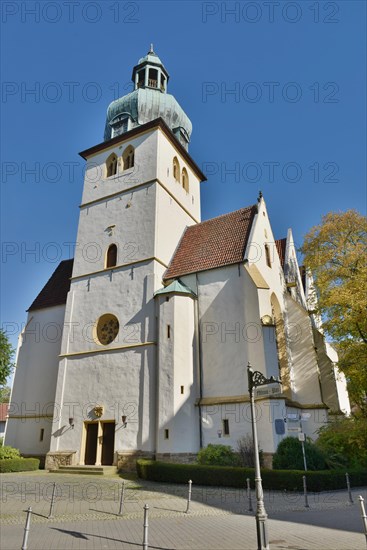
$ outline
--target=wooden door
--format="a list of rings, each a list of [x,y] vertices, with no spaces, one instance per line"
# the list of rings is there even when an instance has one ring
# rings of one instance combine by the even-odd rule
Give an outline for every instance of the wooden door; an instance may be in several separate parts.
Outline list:
[[[87,432],[86,436],[85,457],[85,465],[95,465],[96,461],[97,447],[98,423],[89,423],[91,424],[86,424],[86,428]]]
[[[115,422],[104,422],[103,425],[102,450],[102,462],[101,460],[102,465],[113,465],[114,452]]]

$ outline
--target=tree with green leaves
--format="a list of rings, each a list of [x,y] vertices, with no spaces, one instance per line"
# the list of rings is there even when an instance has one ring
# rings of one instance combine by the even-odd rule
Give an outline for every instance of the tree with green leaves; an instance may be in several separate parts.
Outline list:
[[[358,405],[361,411],[367,415],[367,261],[367,219],[355,210],[349,210],[345,212],[331,212],[324,216],[320,224],[312,228],[306,236],[301,250],[304,255],[304,263],[312,271],[317,291],[317,301],[316,312],[322,315],[324,329],[337,345],[340,361],[339,366],[346,376],[351,400]]]
[[[4,330],[0,328],[0,386],[4,386],[13,369],[14,365],[12,361],[14,353],[14,349],[12,347]]]
[[[9,386],[2,386],[4,387],[0,387],[0,403],[9,403],[10,399],[11,389]]]

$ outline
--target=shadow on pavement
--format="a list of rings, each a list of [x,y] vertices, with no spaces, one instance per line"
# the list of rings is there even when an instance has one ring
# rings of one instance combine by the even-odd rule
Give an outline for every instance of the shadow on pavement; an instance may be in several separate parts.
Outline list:
[[[67,530],[54,527],[50,528],[59,532],[66,534],[76,538],[88,540],[93,537],[95,538],[107,540],[131,545],[141,547],[142,543],[138,543],[121,539],[119,539],[88,533],[84,533],[76,531]],[[150,549],[159,550],[171,550],[170,548],[155,546],[150,544],[149,547]]]
[[[268,515],[269,519],[280,521],[304,524],[320,527],[357,533],[361,533],[363,536],[362,521],[359,508],[355,505],[352,505],[343,509],[315,510],[308,510],[293,512],[273,512]]]

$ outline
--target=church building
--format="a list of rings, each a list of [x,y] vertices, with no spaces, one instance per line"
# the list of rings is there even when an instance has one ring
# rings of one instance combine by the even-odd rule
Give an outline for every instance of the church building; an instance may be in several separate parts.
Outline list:
[[[64,465],[115,465],[121,468],[132,468],[137,457],[154,457],[161,460],[191,462],[208,443],[231,445],[236,450],[238,438],[251,433],[247,365],[269,377],[280,377],[282,383],[257,389],[256,404],[259,443],[268,466],[280,441],[288,435],[297,436],[300,430],[315,440],[318,430],[332,415],[350,412],[345,380],[337,368],[337,353],[324,339],[320,319],[310,313],[315,294],[310,274],[298,264],[291,230],[278,241],[273,234],[265,202],[261,194],[249,205],[202,223],[200,217],[200,184],[207,179],[188,152],[193,124],[168,89],[169,73],[152,48],[133,69],[134,91],[109,104],[103,141],[79,153],[87,161],[74,259],[62,261],[28,310],[27,323],[20,337],[5,443],[19,448],[23,455],[43,457],[49,470]]]

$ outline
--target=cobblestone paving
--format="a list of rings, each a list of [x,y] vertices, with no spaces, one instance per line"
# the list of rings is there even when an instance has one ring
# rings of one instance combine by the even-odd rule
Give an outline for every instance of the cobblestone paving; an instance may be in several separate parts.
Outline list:
[[[186,514],[187,486],[125,480],[125,492],[123,516],[118,515],[122,483],[118,476],[105,477],[49,474],[45,472],[30,474],[7,474],[2,476],[1,491],[1,550],[21,548],[26,508],[32,506],[32,516],[29,549],[76,548],[135,548],[142,545],[143,506],[146,502],[149,506],[150,538],[151,548],[194,549],[218,549],[256,548],[254,513],[248,511],[249,506],[244,490],[193,486],[190,514]],[[278,492],[264,492],[272,548],[301,550],[306,549],[337,549],[354,550],[365,548],[365,543],[357,498],[360,493],[366,498],[366,489],[353,489],[355,504],[349,505],[346,491],[338,491],[309,495],[309,509],[305,508],[303,495]],[[48,519],[54,481],[56,484],[56,499],[52,519]]]

